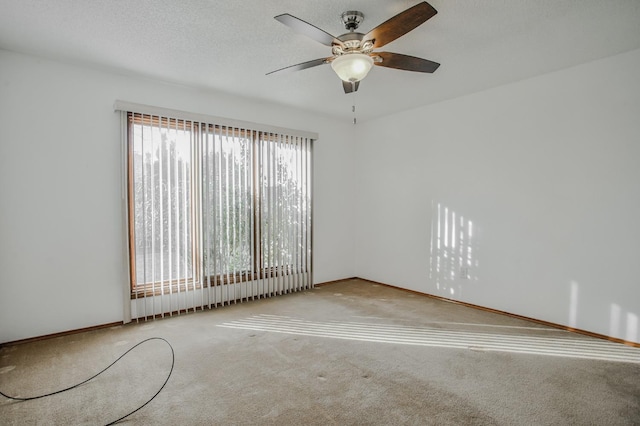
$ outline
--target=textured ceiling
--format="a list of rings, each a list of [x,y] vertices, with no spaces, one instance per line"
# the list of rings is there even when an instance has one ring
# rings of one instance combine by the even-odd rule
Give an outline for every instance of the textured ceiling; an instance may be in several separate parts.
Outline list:
[[[418,0],[180,0],[0,0],[0,48],[149,77],[278,103],[350,120],[354,101],[361,121],[505,84],[631,50],[640,48],[640,0],[430,0],[439,13],[425,24],[386,46],[382,50],[426,58],[443,64],[434,74],[424,74],[374,67],[355,95],[345,95],[339,80],[328,65],[295,72],[284,72],[266,76],[266,72],[310,60],[330,56],[330,48],[300,35],[273,19],[278,14],[289,13],[336,35],[345,33],[339,18],[344,10],[361,10],[366,17],[359,30],[364,33],[391,17],[416,4]]]

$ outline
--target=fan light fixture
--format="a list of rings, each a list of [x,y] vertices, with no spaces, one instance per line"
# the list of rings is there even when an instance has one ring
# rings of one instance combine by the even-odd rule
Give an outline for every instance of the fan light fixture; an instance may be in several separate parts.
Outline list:
[[[368,55],[360,53],[348,53],[337,57],[331,62],[331,66],[342,81],[354,83],[364,79],[372,67],[373,65],[373,59]]]

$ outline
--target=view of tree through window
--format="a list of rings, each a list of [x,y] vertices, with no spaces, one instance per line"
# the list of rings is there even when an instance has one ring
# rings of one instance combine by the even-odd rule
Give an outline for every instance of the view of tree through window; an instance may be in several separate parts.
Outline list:
[[[252,222],[253,218],[252,199],[252,151],[251,138],[224,133],[204,133],[203,173],[206,177],[203,204],[209,207],[204,209],[203,216],[208,232],[204,234],[204,262],[207,275],[226,275],[247,274],[252,268]]]
[[[260,204],[267,211],[276,213],[263,215],[261,225],[263,242],[262,246],[265,251],[263,255],[265,267],[272,268],[279,266],[285,267],[300,264],[300,260],[294,256],[303,254],[290,249],[289,244],[302,244],[300,238],[304,236],[298,231],[305,225],[299,221],[305,218],[298,213],[304,208],[304,188],[300,183],[301,177],[292,165],[297,163],[297,151],[289,147],[281,147],[276,149],[270,141],[264,140],[260,142],[263,158],[262,164],[268,165],[260,172],[261,180]],[[268,161],[269,156],[273,156],[276,161]]]
[[[132,269],[132,292],[150,293],[179,291],[202,285],[213,285],[307,272],[310,267],[310,145],[292,137],[130,113],[129,118],[129,194],[130,245]]]
[[[193,246],[191,192],[192,174],[191,159],[192,131],[183,124],[179,129],[179,123],[141,122],[132,125],[133,138],[134,201],[134,213],[136,282],[141,283],[171,281],[193,277]]]

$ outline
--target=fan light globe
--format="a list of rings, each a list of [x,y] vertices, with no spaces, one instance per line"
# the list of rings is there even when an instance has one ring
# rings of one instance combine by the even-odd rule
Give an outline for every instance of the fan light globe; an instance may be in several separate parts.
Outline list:
[[[373,61],[371,57],[365,54],[359,53],[350,53],[336,57],[331,63],[332,69],[334,70],[341,80],[348,82],[357,82],[365,78],[373,65]]]

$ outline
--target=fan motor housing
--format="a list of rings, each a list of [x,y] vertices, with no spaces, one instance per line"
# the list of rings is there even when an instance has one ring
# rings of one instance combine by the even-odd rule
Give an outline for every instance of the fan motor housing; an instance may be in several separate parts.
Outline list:
[[[337,39],[344,43],[345,45],[354,44],[358,44],[363,40],[364,36],[364,34],[356,32],[350,32],[337,37]]]

